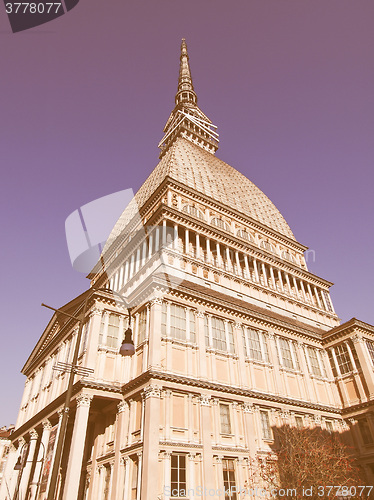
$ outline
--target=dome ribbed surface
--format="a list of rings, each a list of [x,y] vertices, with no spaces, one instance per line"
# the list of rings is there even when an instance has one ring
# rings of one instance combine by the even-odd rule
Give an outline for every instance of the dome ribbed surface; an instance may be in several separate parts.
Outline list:
[[[135,195],[136,204],[140,209],[147,200],[167,176],[213,199],[250,217],[287,237],[295,240],[293,233],[284,218],[279,211],[266,195],[254,184],[241,173],[220,159],[184,138],[178,138],[163,157]],[[117,222],[106,244],[107,249],[110,242],[118,236],[129,221],[132,210],[125,210]]]

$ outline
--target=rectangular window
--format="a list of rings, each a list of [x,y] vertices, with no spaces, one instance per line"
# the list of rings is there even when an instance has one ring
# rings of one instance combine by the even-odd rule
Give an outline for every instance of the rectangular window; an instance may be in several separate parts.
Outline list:
[[[146,336],[147,316],[147,309],[145,308],[139,313],[138,332],[138,343],[140,343],[145,340]]]
[[[177,339],[186,340],[186,309],[183,307],[174,304],[170,304],[170,336]]]
[[[186,455],[180,454],[171,454],[171,497],[186,497]]]
[[[195,320],[195,316],[194,311],[190,310],[189,311],[190,337],[190,341],[194,343],[196,342],[196,337]]]
[[[110,314],[109,319],[108,325],[107,338],[106,345],[109,347],[116,348],[118,344],[119,326],[119,316],[115,314]]]
[[[374,366],[374,342],[372,341],[366,340],[366,344],[371,360],[371,361]]]
[[[360,418],[362,419],[358,420],[358,424],[360,431],[363,443],[365,444],[369,444],[373,443],[373,439],[371,431],[368,422],[366,418]]]
[[[327,432],[332,433],[334,431],[333,427],[333,423],[331,421],[327,420],[326,419],[325,424]]]
[[[227,404],[221,404],[219,405],[220,411],[220,419],[221,433],[224,434],[231,434],[230,410],[230,406]]]
[[[204,318],[205,333],[206,343],[215,349],[220,350],[226,352],[235,352],[234,342],[233,327],[232,323],[228,322],[216,317],[212,316],[210,319],[210,327],[209,325],[209,321],[207,317]],[[209,328],[211,329],[209,332]]]
[[[246,351],[247,357],[253,360],[265,361],[268,362],[269,360],[267,345],[265,337],[263,333],[249,328],[244,328],[244,342],[247,347]]]
[[[109,465],[107,465],[106,467],[105,465],[103,472],[105,476],[104,475],[103,493],[103,497],[102,495],[103,500],[108,500],[109,498],[110,481],[111,475],[111,469]]]
[[[213,343],[214,348],[219,350],[226,351],[227,349],[226,339],[225,326],[224,322],[221,318],[211,317],[211,323]]]
[[[161,335],[166,336],[167,332],[167,305],[164,301],[162,304],[162,308],[161,327]]]
[[[136,500],[137,496],[137,490],[138,470],[138,463],[135,459],[132,463],[132,467],[131,486],[131,500]]]
[[[295,421],[297,429],[302,429],[304,427],[303,418],[300,416],[295,416]]]
[[[246,329],[247,336],[248,342],[248,348],[249,352],[247,352],[247,356],[252,359],[255,360],[263,360],[263,355],[259,338],[259,334],[257,331],[250,329]]]
[[[345,344],[340,344],[334,348],[338,364],[341,374],[344,374],[349,372],[352,371],[352,366],[347,347]]]
[[[102,314],[101,319],[99,334],[99,345],[102,345],[103,343],[103,337],[105,325],[105,318],[104,314]]]
[[[262,430],[262,435],[263,439],[269,440],[272,439],[272,435],[269,418],[269,414],[268,411],[260,411],[261,426]]]
[[[326,290],[321,290],[321,291],[323,295],[324,296],[328,311],[331,312],[333,312],[333,309],[331,304],[331,300],[329,294]]]
[[[236,500],[237,498],[236,490],[235,471],[235,467],[234,460],[230,459],[222,459],[223,471],[223,475],[225,495],[225,500]]]
[[[195,342],[196,338],[195,327],[195,319],[193,311],[190,310],[185,307],[173,304],[162,303],[161,334],[165,336],[168,335],[173,338]],[[187,326],[189,326],[189,340],[187,337]],[[169,333],[167,325],[169,319]],[[168,319],[168,311],[170,315]]]
[[[322,376],[322,372],[320,367],[316,349],[312,347],[307,347],[307,351],[309,359],[311,372],[314,375],[318,376]]]
[[[280,364],[286,368],[294,369],[294,365],[291,352],[290,344],[288,340],[281,338],[278,339],[279,351],[279,356]]]

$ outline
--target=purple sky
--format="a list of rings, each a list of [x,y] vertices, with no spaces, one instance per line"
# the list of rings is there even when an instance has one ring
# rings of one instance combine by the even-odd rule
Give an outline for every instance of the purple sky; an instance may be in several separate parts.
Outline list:
[[[372,260],[373,249],[374,69],[374,4],[373,0],[154,0],[129,1],[81,0],[77,7],[60,19],[23,33],[11,34],[4,8],[0,6],[1,119],[2,257],[0,378],[2,382],[0,427],[16,421],[25,378],[19,372],[51,316],[40,304],[44,302],[58,308],[88,287],[88,281],[70,266],[63,227],[66,217],[80,206],[102,196],[127,188],[137,189],[158,162],[157,142],[173,105],[177,84],[180,39],[187,38],[192,74],[201,109],[215,122],[221,135],[218,156],[246,175],[268,195],[285,217],[298,240],[316,251],[316,262],[309,262],[310,271],[335,283],[331,294],[338,314],[344,322],[353,316],[374,324],[373,290],[374,275]]]

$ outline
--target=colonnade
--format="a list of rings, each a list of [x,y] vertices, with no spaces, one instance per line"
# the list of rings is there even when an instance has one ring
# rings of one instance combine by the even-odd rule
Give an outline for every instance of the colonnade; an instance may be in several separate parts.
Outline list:
[[[140,270],[151,257],[166,247],[172,251],[198,261],[207,265],[270,289],[328,312],[335,313],[329,295],[328,290],[318,286],[312,282],[270,264],[261,259],[233,248],[216,240],[200,234],[177,224],[170,226],[165,219],[162,225],[152,227],[144,240],[127,258],[123,265],[110,279],[109,287],[118,292]]]

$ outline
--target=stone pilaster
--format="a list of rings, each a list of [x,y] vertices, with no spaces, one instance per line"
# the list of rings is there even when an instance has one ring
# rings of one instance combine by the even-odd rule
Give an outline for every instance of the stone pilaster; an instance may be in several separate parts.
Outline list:
[[[211,407],[211,403],[210,396],[206,394],[202,394],[200,397],[201,430],[202,435],[203,455],[203,483],[208,489],[214,489],[215,487],[213,473],[213,463],[212,444]]]
[[[145,405],[144,408],[144,412],[143,449],[143,467],[140,469],[143,476],[146,480],[142,481],[141,492],[141,500],[154,500],[155,490],[154,492],[155,485],[148,479],[157,472],[158,466],[159,440],[160,414],[160,406],[161,388],[156,385],[151,385],[145,388],[143,395]]]
[[[161,331],[162,309],[162,298],[156,298],[151,301],[150,306],[150,326],[148,348],[148,368],[160,368],[161,364]]]

